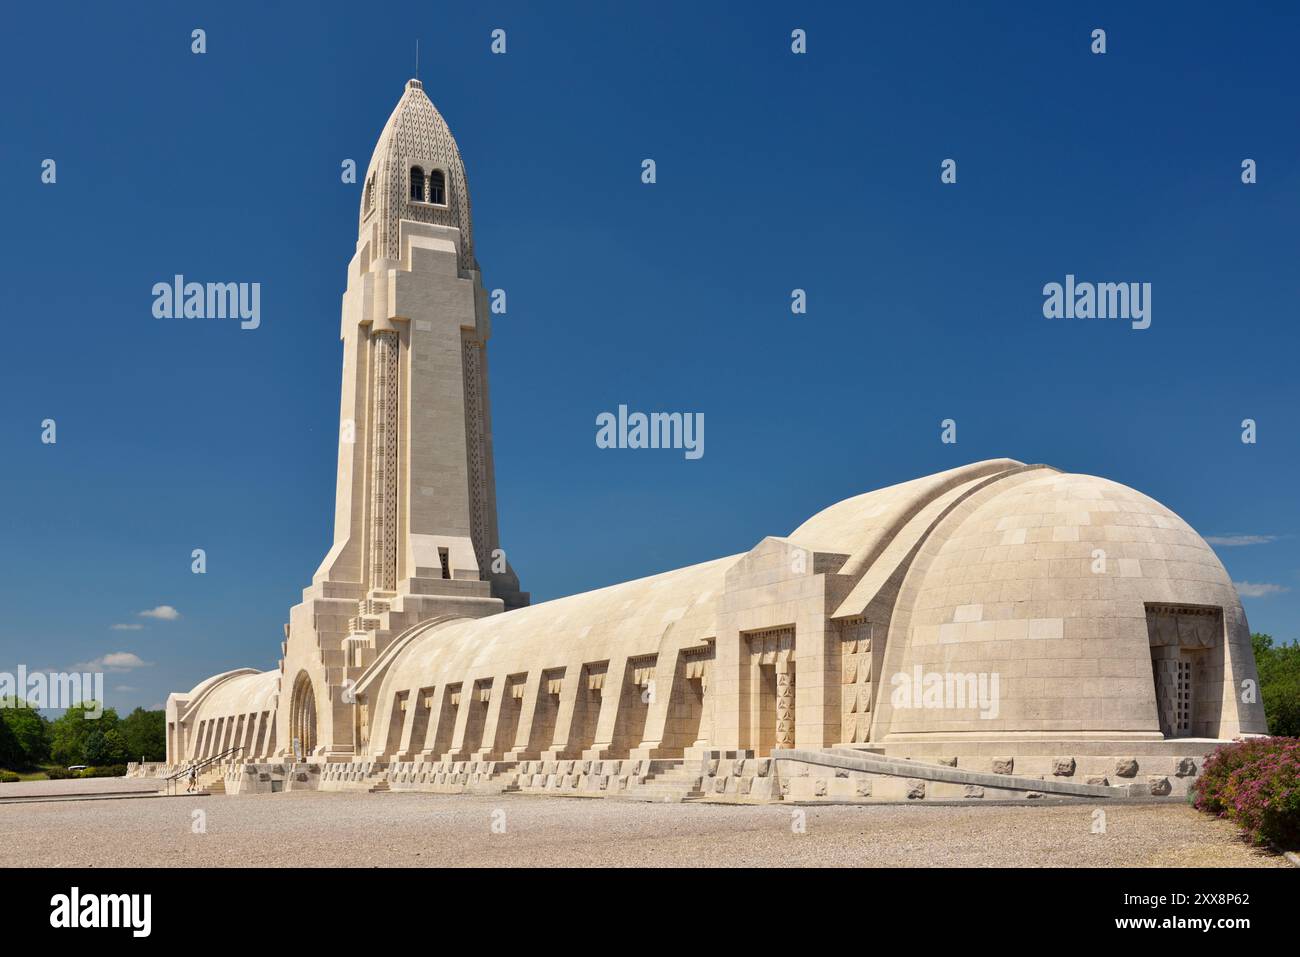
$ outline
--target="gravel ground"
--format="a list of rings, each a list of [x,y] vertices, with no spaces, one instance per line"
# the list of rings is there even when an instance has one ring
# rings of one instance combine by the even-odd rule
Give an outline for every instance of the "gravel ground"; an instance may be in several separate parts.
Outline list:
[[[1207,817],[1182,804],[1128,804],[1107,806],[1105,834],[1091,834],[1095,804],[1020,806],[763,806],[671,805],[510,795],[497,797],[403,793],[295,792],[271,795],[108,800],[0,805],[0,865],[109,866],[387,866],[864,866],[1180,866],[1203,867],[1289,866],[1282,858],[1247,847],[1230,824]],[[206,811],[206,833],[194,833],[192,811]],[[806,832],[792,833],[792,814],[806,813]],[[504,822],[505,833],[493,833],[493,819]]]
[[[132,791],[148,792],[161,790],[164,782],[160,779],[143,778],[107,777],[97,778],[25,781],[0,785],[0,799],[73,794]]]

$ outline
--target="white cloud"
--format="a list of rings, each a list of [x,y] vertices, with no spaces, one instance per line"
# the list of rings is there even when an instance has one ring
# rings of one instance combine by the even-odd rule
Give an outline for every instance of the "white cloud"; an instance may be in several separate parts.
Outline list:
[[[125,685],[117,685],[112,689],[116,692],[121,692],[125,693],[137,691],[139,689],[133,686]]]
[[[110,626],[111,630],[122,631],[135,631],[143,629],[143,625],[136,623],[115,623]]]
[[[150,665],[132,652],[112,652],[104,655],[92,661],[78,664],[73,666],[73,670],[82,671],[126,671]]]
[[[1289,587],[1268,583],[1252,583],[1243,581],[1233,583],[1241,596],[1257,598],[1290,591]]]
[[[1280,536],[1274,535],[1233,534],[1221,536],[1206,536],[1205,541],[1212,545],[1229,547],[1265,544],[1278,540]]]
[[[142,617],[171,621],[181,618],[181,616],[177,609],[169,605],[160,605],[154,608],[142,611],[137,614]]]

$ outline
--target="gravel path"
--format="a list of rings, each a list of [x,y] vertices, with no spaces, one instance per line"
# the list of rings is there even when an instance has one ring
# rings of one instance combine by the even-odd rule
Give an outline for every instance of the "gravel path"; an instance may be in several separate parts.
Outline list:
[[[1283,859],[1245,846],[1231,824],[1207,817],[1182,804],[1135,804],[1106,807],[1106,833],[1092,834],[1094,805],[992,806],[755,806],[669,805],[511,795],[499,796],[295,792],[274,795],[108,800],[0,805],[0,865],[149,866],[183,865],[428,866],[916,866],[1288,866]],[[193,833],[194,810],[206,811],[206,833]],[[806,832],[792,833],[795,811],[806,814]],[[505,833],[493,833],[493,821],[504,823]]]
[[[133,791],[147,792],[161,790],[164,784],[162,779],[146,778],[106,777],[96,778],[24,781],[0,785],[0,799],[73,794]]]

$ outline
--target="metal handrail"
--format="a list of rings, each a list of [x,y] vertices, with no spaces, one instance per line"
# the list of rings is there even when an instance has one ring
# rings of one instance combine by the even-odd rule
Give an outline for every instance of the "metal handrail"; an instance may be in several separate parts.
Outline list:
[[[223,760],[243,750],[243,746],[236,746],[197,762],[193,762],[181,770],[164,778],[169,794],[176,779],[189,775],[192,772],[196,773],[204,770],[210,766]]]

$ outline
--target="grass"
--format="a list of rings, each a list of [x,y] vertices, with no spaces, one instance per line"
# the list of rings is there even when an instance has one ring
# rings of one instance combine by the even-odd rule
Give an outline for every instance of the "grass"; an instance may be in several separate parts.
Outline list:
[[[18,775],[20,781],[41,781],[49,779],[47,771],[52,768],[58,768],[61,766],[54,764],[44,764],[30,767],[6,769]]]
[[[23,772],[17,772],[22,780],[27,781],[44,780],[48,780],[47,769],[53,767],[59,767],[56,765],[45,765]]]

